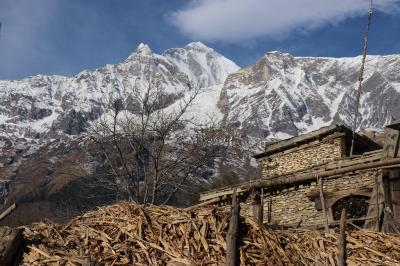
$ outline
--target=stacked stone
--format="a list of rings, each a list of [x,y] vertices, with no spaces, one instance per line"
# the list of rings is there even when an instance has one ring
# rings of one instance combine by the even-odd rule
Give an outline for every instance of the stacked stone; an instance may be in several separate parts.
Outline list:
[[[302,221],[302,225],[322,224],[324,220],[322,210],[317,209],[314,200],[310,199],[309,195],[313,192],[319,191],[319,185],[315,182],[306,185],[294,186],[290,188],[275,192],[269,195],[265,195],[264,200],[264,221],[267,222],[269,203],[270,199],[272,202],[271,215],[272,219],[271,223],[284,224],[295,224]],[[334,177],[324,180],[324,193],[329,193],[339,191],[351,190],[357,188],[372,188],[377,174],[377,170],[373,171],[369,170],[355,173],[338,177]],[[241,207],[244,209],[250,209],[250,205],[246,204],[246,207]],[[246,213],[250,213],[250,210],[247,210]]]
[[[332,161],[336,158],[340,158],[344,151],[342,151],[342,141],[340,137],[327,141],[315,141],[302,146],[272,155],[268,158],[264,158],[262,162],[263,166],[263,177],[266,178],[273,177],[301,170],[322,164],[326,162]]]

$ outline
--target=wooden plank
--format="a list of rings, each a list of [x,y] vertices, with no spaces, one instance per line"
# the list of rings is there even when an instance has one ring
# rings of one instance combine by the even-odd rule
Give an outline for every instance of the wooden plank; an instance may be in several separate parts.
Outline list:
[[[338,265],[341,266],[346,266],[346,241],[346,210],[344,207],[342,210],[340,222],[340,231],[339,235],[338,252]]]
[[[235,266],[239,265],[239,257],[238,238],[238,234],[240,214],[240,206],[237,197],[237,191],[235,190],[232,197],[231,213],[231,217],[228,231],[227,235],[226,244],[227,248],[226,255],[226,265],[229,266]]]
[[[21,244],[22,238],[22,230],[20,229],[11,228],[7,227],[0,227],[0,265],[17,265],[17,258]]]

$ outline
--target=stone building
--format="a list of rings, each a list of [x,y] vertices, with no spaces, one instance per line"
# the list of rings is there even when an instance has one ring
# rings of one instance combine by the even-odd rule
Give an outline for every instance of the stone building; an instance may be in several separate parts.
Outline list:
[[[330,224],[335,224],[340,217],[341,210],[344,206],[347,211],[347,218],[356,224],[369,228],[390,231],[397,231],[394,221],[400,217],[400,180],[399,135],[400,123],[396,123],[385,128],[385,143],[383,148],[367,137],[359,134],[354,134],[354,146],[353,155],[349,156],[353,132],[345,126],[333,125],[302,135],[267,145],[263,153],[255,155],[262,167],[262,178],[248,181],[237,185],[206,192],[201,194],[200,201],[217,204],[229,203],[230,197],[235,189],[239,194],[242,213],[262,217],[264,223],[286,226],[322,226],[325,221]]]

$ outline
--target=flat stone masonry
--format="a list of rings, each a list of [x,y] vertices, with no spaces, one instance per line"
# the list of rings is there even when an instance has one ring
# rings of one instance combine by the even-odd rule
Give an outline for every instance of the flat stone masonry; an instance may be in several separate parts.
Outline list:
[[[282,153],[275,154],[262,160],[262,174],[263,178],[272,177],[284,174],[301,170],[327,162],[332,161],[336,158],[341,158],[343,151],[341,138],[337,136],[337,138],[319,141],[315,141],[304,148],[300,147],[294,150],[289,150]]]

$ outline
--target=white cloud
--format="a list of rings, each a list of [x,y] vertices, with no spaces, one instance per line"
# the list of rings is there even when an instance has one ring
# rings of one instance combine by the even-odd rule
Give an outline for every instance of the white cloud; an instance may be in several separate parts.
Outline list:
[[[369,0],[192,0],[187,8],[173,13],[168,18],[170,22],[180,29],[183,33],[194,39],[209,41],[238,42],[252,40],[265,36],[276,38],[282,38],[295,31],[307,31],[315,29],[328,24],[334,24],[350,17],[365,15],[368,9],[369,4]],[[400,0],[376,0],[374,3],[374,9],[386,12],[397,12],[400,8]]]

